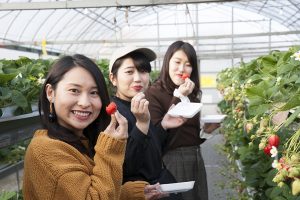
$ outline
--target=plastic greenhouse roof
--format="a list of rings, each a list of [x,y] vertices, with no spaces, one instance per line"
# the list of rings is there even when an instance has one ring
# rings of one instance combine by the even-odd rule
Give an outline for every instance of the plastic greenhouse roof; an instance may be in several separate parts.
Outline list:
[[[114,49],[120,46],[130,44],[149,47],[156,51],[159,56],[164,52],[169,44],[178,39],[182,39],[193,43],[202,58],[227,58],[260,55],[272,49],[286,49],[292,45],[299,45],[300,25],[300,0],[272,0],[208,1],[184,1],[176,0],[171,5],[169,0],[161,0],[159,5],[150,0],[129,1],[131,0],[101,1],[90,0],[82,1],[48,1],[44,0],[34,1],[0,0],[0,47],[11,49],[21,49],[32,52],[46,50],[49,55],[80,53],[96,58],[109,58]]]

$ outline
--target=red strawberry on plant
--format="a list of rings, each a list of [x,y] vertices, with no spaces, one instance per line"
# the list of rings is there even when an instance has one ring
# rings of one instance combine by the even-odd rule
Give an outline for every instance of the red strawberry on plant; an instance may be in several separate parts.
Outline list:
[[[184,73],[184,75],[183,73],[181,77],[184,81],[185,79],[190,77],[189,74]]]
[[[270,156],[272,154],[270,152],[272,148],[272,146],[268,144],[264,149],[264,152],[265,154]]]
[[[106,108],[106,110],[107,114],[111,115],[115,113],[117,109],[117,105],[113,102],[111,102]]]
[[[274,134],[275,135],[271,135],[268,139],[268,144],[271,146],[275,146],[277,148],[279,146],[280,140],[279,136]]]

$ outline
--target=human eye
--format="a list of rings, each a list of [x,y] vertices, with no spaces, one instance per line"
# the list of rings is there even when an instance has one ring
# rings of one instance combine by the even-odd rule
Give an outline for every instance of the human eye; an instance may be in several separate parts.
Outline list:
[[[92,92],[91,90],[91,95],[94,96],[99,96],[99,94],[98,90],[93,90]]]
[[[132,70],[128,70],[126,71],[125,72],[125,73],[130,75],[134,73],[134,71]]]
[[[74,94],[79,94],[79,90],[75,88],[72,88],[68,90],[70,91],[70,92]]]
[[[188,67],[192,67],[190,63],[186,63],[187,68]]]

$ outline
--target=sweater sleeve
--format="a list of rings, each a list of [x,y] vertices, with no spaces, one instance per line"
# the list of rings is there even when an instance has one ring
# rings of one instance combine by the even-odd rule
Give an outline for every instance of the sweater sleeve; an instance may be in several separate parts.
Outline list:
[[[130,181],[123,184],[121,192],[120,200],[145,200],[145,196],[144,191],[146,185],[150,183],[148,183],[143,181]]]
[[[126,142],[112,138],[106,134],[102,133],[99,137],[95,149],[96,153],[94,159],[95,164],[92,169],[91,161],[81,154],[75,149],[61,141],[52,140],[42,141],[44,140],[35,141],[34,145],[30,147],[32,151],[32,157],[29,156],[25,162],[33,162],[31,163],[30,171],[26,173],[27,179],[29,175],[31,180],[25,180],[29,185],[24,187],[29,191],[28,187],[32,184],[32,190],[34,194],[28,195],[29,199],[64,199],[81,200],[85,199],[96,200],[115,200],[119,199],[121,193],[122,177],[122,167]],[[25,165],[25,170],[27,169]]]

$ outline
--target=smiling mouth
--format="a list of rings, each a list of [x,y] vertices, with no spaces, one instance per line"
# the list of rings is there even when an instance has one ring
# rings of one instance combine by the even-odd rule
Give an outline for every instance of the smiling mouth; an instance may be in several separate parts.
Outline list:
[[[87,111],[72,111],[72,112],[75,116],[76,117],[80,119],[84,119],[88,118],[91,114],[91,112]]]

